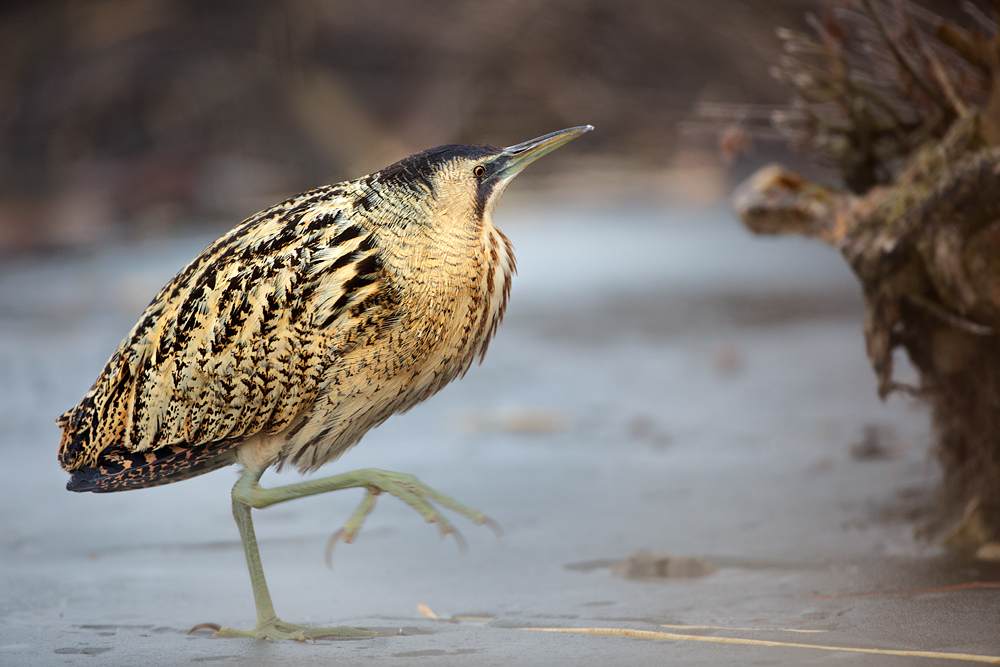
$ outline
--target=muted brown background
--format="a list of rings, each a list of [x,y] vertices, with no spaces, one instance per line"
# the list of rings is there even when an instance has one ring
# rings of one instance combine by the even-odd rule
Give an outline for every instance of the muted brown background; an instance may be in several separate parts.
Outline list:
[[[788,95],[767,71],[779,54],[774,25],[799,25],[815,1],[653,0],[507,0],[502,2],[257,0],[206,3],[193,0],[62,1],[9,3],[0,13],[0,249],[7,251],[89,245],[120,237],[168,233],[177,226],[209,222],[225,227],[282,197],[313,186],[362,175],[418,150],[447,142],[511,144],[563,127],[591,123],[600,130],[534,170],[534,187],[580,183],[590,192],[604,182],[607,194],[666,190],[704,201],[721,195],[712,137],[681,138],[675,125],[703,101],[781,103]],[[680,184],[662,176],[672,169],[689,177]],[[700,190],[689,181],[692,173],[710,179]],[[555,177],[570,171],[590,173],[591,178]]]
[[[447,142],[511,144],[563,127],[591,123],[600,131],[535,168],[528,188],[569,187],[599,198],[658,196],[700,202],[720,200],[732,182],[780,146],[758,144],[758,156],[727,175],[710,132],[678,132],[678,121],[690,120],[700,102],[780,104],[790,95],[768,72],[781,54],[775,26],[806,29],[805,14],[819,9],[819,0],[503,0],[489,3],[436,0],[353,2],[345,0],[259,0],[204,2],[193,0],[54,0],[7,3],[0,10],[0,252],[91,246],[114,239],[169,234],[179,226],[210,224],[221,230],[278,199],[310,187],[362,175],[415,151]],[[960,2],[929,0],[920,3],[953,16],[962,14]]]

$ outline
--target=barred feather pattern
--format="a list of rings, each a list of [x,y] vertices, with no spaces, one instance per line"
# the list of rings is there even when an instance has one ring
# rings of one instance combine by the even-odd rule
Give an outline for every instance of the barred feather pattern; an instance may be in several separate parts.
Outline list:
[[[482,358],[504,314],[515,264],[511,242],[492,224],[492,207],[476,201],[463,181],[471,176],[465,163],[437,165],[433,182],[416,156],[363,178],[306,192],[251,217],[209,246],[158,293],[79,404],[57,420],[63,431],[58,460],[66,471],[87,471],[88,478],[110,479],[128,467],[130,489],[183,478],[186,465],[194,475],[238,460],[245,466],[293,465],[305,473],[335,459],[373,427],[429,397]],[[119,490],[112,479],[101,490]],[[103,466],[111,472],[103,476],[92,471]]]

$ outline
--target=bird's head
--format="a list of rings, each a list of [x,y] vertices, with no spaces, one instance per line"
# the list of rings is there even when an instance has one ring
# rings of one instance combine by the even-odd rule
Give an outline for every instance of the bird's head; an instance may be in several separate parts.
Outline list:
[[[403,189],[408,197],[431,206],[436,214],[445,218],[461,218],[479,221],[490,218],[507,185],[530,163],[586,132],[592,130],[594,126],[587,125],[554,132],[529,141],[505,148],[483,145],[445,145],[412,155],[380,171],[373,175],[380,185]]]

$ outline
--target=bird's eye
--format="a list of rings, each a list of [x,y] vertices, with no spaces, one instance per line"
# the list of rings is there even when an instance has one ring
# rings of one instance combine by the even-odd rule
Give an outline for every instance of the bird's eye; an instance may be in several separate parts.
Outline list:
[[[486,173],[486,168],[482,165],[477,165],[473,170],[473,174],[478,178],[483,177]]]

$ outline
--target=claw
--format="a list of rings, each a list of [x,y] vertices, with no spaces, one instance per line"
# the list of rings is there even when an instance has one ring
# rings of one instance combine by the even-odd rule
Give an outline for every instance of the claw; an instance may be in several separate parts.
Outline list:
[[[189,636],[199,630],[205,629],[209,629],[215,632],[221,630],[221,626],[217,624],[213,623],[200,623],[189,630],[187,634]]]
[[[326,566],[329,570],[333,570],[332,563],[332,556],[333,550],[337,542],[342,536],[344,533],[344,529],[340,528],[332,534],[327,543],[324,554]],[[344,542],[347,542],[346,538]]]
[[[313,641],[314,644],[317,643],[316,638],[311,634],[307,631],[302,631],[302,636],[306,639]]]
[[[482,516],[480,521],[476,523],[480,525],[486,525],[494,534],[498,539],[504,536],[504,532],[501,526],[494,520],[486,516]]]
[[[467,543],[465,539],[460,532],[456,529],[452,529],[451,532],[455,540],[461,555],[464,555],[468,553],[469,549]]]

